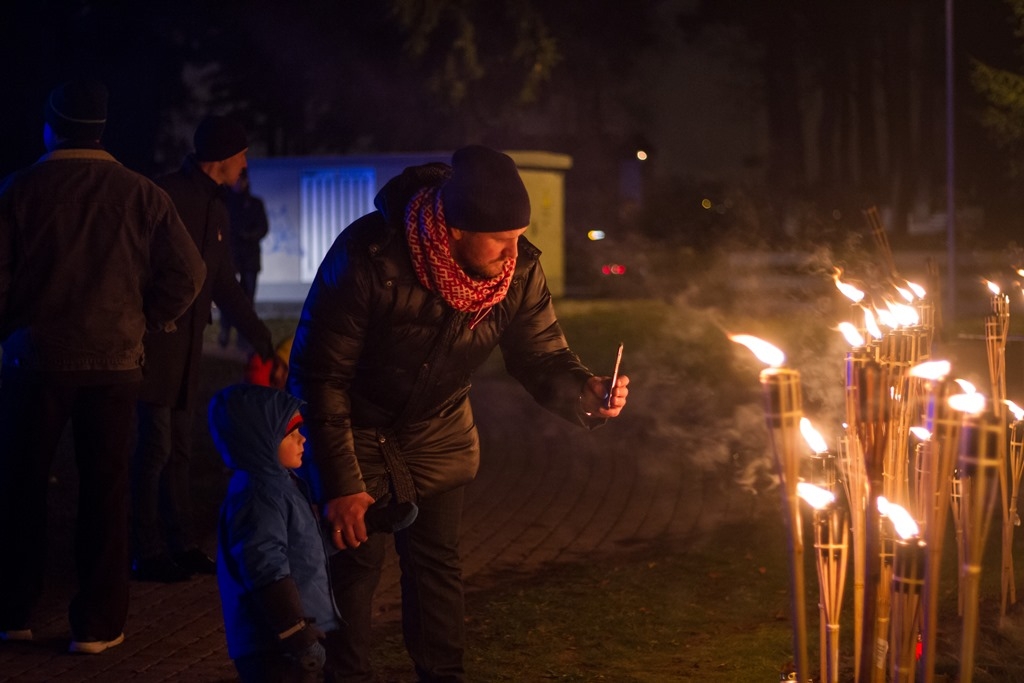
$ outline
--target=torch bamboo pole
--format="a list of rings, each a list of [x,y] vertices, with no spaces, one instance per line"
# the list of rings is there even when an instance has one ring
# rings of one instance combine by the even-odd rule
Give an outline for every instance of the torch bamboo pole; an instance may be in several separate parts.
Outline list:
[[[783,510],[788,542],[792,598],[791,603],[794,657],[798,680],[802,683],[810,681],[810,668],[808,656],[804,564],[804,551],[797,485],[799,480],[800,464],[798,443],[803,441],[799,429],[802,412],[802,400],[799,373],[793,369],[772,367],[762,371],[760,377],[766,403],[766,415],[776,464],[781,482]]]
[[[917,302],[917,307],[919,318],[919,326],[921,329],[921,339],[922,349],[927,350],[927,355],[922,357],[923,360],[930,356],[933,341],[936,327],[936,307],[931,295]]]
[[[883,683],[887,680],[886,670],[893,647],[892,638],[892,603],[893,563],[895,538],[891,526],[879,519],[879,532],[880,546],[877,560],[878,572],[876,606],[876,630],[874,671],[871,680],[876,683]]]
[[[913,338],[904,330],[897,329],[885,335],[881,347],[883,351],[879,358],[889,389],[889,395],[886,404],[890,427],[887,431],[887,439],[884,450],[883,473],[884,483],[883,494],[889,501],[909,508],[909,482],[907,448],[910,427],[914,425],[907,413],[910,406],[908,372],[915,360]]]
[[[922,533],[922,537],[926,543],[924,591],[922,605],[922,657],[920,663],[925,683],[935,683],[934,667],[937,657],[937,633],[942,554],[950,504],[951,481],[957,458],[960,421],[948,405],[948,400],[953,384],[946,380],[928,382],[928,400],[926,404],[925,424],[932,437],[923,444],[923,460],[926,464],[924,494],[928,500]]]
[[[866,520],[866,476],[864,471],[862,450],[855,432],[851,427],[850,433],[839,441],[839,463],[842,476],[842,482],[849,512],[852,535],[853,566],[854,650],[855,679],[859,679],[859,672],[863,625],[864,597],[865,587],[866,547],[864,535]]]
[[[839,465],[843,476],[842,480],[850,512],[853,546],[854,663],[856,679],[860,680],[861,649],[863,641],[865,590],[865,574],[867,565],[866,528],[866,516],[868,487],[864,461],[863,445],[859,433],[861,393],[860,379],[865,365],[872,360],[873,351],[866,347],[859,347],[847,353],[845,367],[847,437],[840,442]]]
[[[911,395],[911,387],[917,387],[917,382],[910,383],[909,370],[917,362],[920,351],[920,334],[909,328],[893,329],[885,335],[880,345],[879,362],[882,371],[878,400],[882,402],[885,422],[882,466],[883,484],[882,496],[906,509],[911,507],[908,444],[910,428],[918,418],[916,398]],[[879,586],[876,611],[877,628],[874,681],[884,681],[889,652],[895,647],[892,641],[894,634],[890,627],[891,619],[892,595],[889,589],[893,576],[893,558],[895,538],[890,525],[885,524],[880,529],[879,568]]]
[[[868,223],[873,237],[887,269],[889,277],[896,278],[898,275],[889,241],[883,224],[881,220],[876,207],[872,206],[864,210],[863,212]]]
[[[849,517],[839,506],[833,504],[825,508],[815,511],[815,544],[820,596],[824,630],[821,646],[822,669],[821,680],[830,683],[839,683],[839,653],[840,615],[846,579],[849,544]]]
[[[863,446],[867,493],[865,515],[865,584],[863,624],[858,683],[874,679],[878,656],[876,634],[876,625],[881,564],[880,518],[877,507],[877,499],[883,488],[882,466],[888,422],[885,413],[888,388],[883,381],[881,369],[876,361],[868,361],[861,369],[858,385],[860,403],[857,425],[858,437]]]
[[[992,297],[993,313],[986,317],[986,346],[991,386],[991,397],[992,409],[996,418],[1005,424],[1007,413],[1005,402],[1006,396],[1006,367],[1005,358],[1006,344],[1009,328],[1009,297],[1000,293]],[[1014,524],[1011,514],[1011,480],[1012,468],[1009,462],[1005,439],[998,442],[999,474],[999,488],[1002,502],[1001,567],[1001,615],[1006,616],[1008,604],[1016,604],[1016,596],[1012,552]]]
[[[955,540],[957,550],[958,584],[958,615],[963,616],[963,570],[966,566],[965,557],[966,548],[965,543],[964,516],[970,500],[970,489],[969,480],[965,478],[962,472],[958,467],[950,481],[950,504],[954,522]]]
[[[916,537],[909,539],[900,539],[895,545],[894,567],[892,588],[893,598],[893,645],[890,664],[892,680],[898,683],[914,683],[916,670],[915,661],[918,634],[921,626],[921,598],[924,580],[925,544]]]
[[[966,416],[961,433],[959,459],[958,463],[963,476],[969,477],[971,492],[969,506],[965,511],[965,566],[962,572],[964,587],[960,672],[959,683],[971,683],[973,679],[974,662],[979,618],[979,593],[982,555],[996,501],[999,463],[997,444],[1005,438],[1005,432],[1001,421],[990,412],[979,416]]]
[[[1021,478],[1024,473],[1024,422],[1016,419],[1010,426],[1010,438],[1009,451],[1007,456],[1010,481],[1010,502],[1008,512],[1004,521],[1004,533],[1008,533],[1009,541],[1004,540],[1004,555],[1008,552],[1011,558],[1010,570],[1011,576],[1011,602],[1016,603],[1015,586],[1013,579],[1012,552],[1013,532],[1020,522],[1018,507]]]

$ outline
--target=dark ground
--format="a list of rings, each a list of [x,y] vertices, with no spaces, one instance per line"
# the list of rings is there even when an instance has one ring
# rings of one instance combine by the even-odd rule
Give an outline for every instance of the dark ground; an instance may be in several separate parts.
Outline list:
[[[480,591],[501,583],[540,575],[553,564],[585,560],[594,562],[650,544],[683,547],[724,520],[749,516],[749,500],[725,482],[693,465],[687,453],[644,448],[625,442],[614,424],[590,433],[555,418],[536,406],[520,388],[502,374],[490,374],[476,380],[472,395],[483,442],[483,460],[479,477],[468,489],[463,538],[467,590]],[[28,644],[0,643],[0,681],[233,681],[235,672],[227,656],[215,578],[201,577],[184,584],[133,583],[125,643],[99,656],[67,655],[66,605],[74,581],[70,563],[76,477],[69,453],[63,452],[55,469],[51,502],[51,532],[46,594],[32,625],[37,640]],[[214,549],[214,522],[227,477],[207,433],[204,418],[196,421],[193,475],[196,511],[207,552]],[[203,372],[205,395],[242,377],[240,356],[209,348]],[[387,568],[378,599],[379,622],[397,618],[397,571],[393,564]]]

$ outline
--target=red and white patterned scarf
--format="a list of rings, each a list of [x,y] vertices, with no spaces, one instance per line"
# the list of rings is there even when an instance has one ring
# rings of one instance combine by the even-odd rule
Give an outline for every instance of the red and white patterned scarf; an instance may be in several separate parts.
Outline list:
[[[471,278],[455,261],[451,253],[448,232],[444,219],[444,212],[440,197],[440,188],[423,188],[410,200],[405,213],[406,235],[415,271],[421,284],[430,291],[438,293],[448,304],[458,311],[476,313],[468,326],[472,329],[484,318],[492,307],[505,299],[515,267],[515,260],[511,259],[505,265],[503,272],[494,278],[485,280]]]

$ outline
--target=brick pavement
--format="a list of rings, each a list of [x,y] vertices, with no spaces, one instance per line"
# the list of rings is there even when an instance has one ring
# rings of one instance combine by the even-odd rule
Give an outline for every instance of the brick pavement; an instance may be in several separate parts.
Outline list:
[[[617,443],[613,427],[587,433],[538,409],[518,386],[502,376],[476,381],[472,392],[484,448],[482,471],[468,490],[463,532],[466,582],[468,591],[484,589],[509,576],[542,571],[547,563],[573,561],[627,550],[646,542],[685,543],[693,534],[712,527],[724,515],[745,514],[712,476],[698,474],[684,453],[648,452]],[[62,454],[53,486],[51,547],[46,594],[32,625],[37,640],[31,643],[0,643],[0,681],[34,682],[181,681],[212,682],[234,680],[234,670],[227,656],[215,577],[203,577],[181,584],[132,583],[130,611],[124,644],[97,656],[67,654],[66,606],[70,590],[71,525],[74,506],[74,474],[68,454]],[[225,477],[201,428],[197,425],[197,463],[193,469],[199,519],[205,530],[205,549],[212,550],[216,506]],[[392,622],[397,618],[398,578],[393,559],[386,569],[378,601],[378,622]]]

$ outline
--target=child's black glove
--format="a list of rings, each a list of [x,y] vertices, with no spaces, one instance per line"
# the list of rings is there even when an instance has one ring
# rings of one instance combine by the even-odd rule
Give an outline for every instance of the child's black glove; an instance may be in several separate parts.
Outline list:
[[[251,595],[263,614],[269,627],[276,635],[287,656],[293,659],[307,671],[318,671],[323,668],[326,658],[326,653],[320,641],[325,638],[325,634],[304,618],[299,593],[293,579],[289,576],[253,591]]]
[[[310,672],[318,672],[324,668],[326,660],[326,651],[321,642],[325,637],[324,633],[308,622],[300,631],[282,641],[282,645],[286,648],[287,656],[292,659],[304,670]]]

